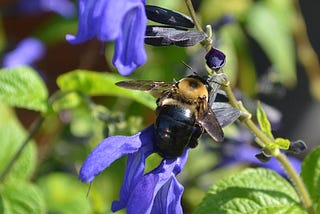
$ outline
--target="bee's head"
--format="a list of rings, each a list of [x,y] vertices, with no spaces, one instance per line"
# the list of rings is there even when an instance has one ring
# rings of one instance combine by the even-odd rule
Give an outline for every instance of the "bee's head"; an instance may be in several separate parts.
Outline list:
[[[178,92],[186,98],[193,101],[197,101],[199,97],[200,98],[206,98],[204,99],[208,100],[208,90],[204,83],[199,79],[194,77],[195,76],[189,76],[185,78],[184,78],[177,82],[176,87],[177,85]]]

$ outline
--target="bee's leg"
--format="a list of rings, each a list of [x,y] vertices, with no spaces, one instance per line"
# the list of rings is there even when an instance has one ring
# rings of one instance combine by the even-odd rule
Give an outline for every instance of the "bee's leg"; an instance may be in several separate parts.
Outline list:
[[[221,93],[220,86],[227,80],[228,82],[228,78],[226,74],[224,73],[218,73],[220,74],[213,75],[209,77],[208,82],[211,88],[211,90],[209,96],[209,105],[212,106],[213,102],[215,102],[216,97],[218,93]]]
[[[191,148],[195,148],[198,144],[198,140],[200,136],[201,136],[204,130],[200,125],[196,123],[194,127],[194,130],[190,139],[188,146]]]

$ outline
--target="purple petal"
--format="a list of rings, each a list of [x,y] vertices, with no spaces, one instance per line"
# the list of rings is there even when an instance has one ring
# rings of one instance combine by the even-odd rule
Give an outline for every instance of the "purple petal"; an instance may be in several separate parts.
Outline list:
[[[122,26],[124,23],[126,15],[136,8],[142,8],[144,11],[144,4],[139,0],[130,1],[124,0],[94,0],[90,1],[86,0],[78,0],[79,12],[79,26],[78,31],[76,36],[71,35],[67,35],[66,38],[70,43],[75,44],[81,43],[93,38],[93,37],[97,36],[100,41],[107,41],[116,40],[119,36],[121,32]],[[146,20],[142,23],[146,26]]]
[[[142,143],[142,147],[136,152],[128,155],[128,159],[127,162],[125,175],[123,183],[121,188],[120,195],[120,200],[112,202],[112,211],[117,211],[126,207],[131,192],[135,187],[137,183],[141,180],[144,172],[145,166],[145,159],[153,152],[153,148],[154,126],[152,125],[146,129],[141,132],[140,139]]]
[[[107,138],[100,143],[91,153],[85,161],[80,169],[79,178],[83,182],[90,182],[101,172],[106,168],[113,162],[124,155],[136,152],[140,148],[142,143],[141,144],[140,136],[143,132],[139,132],[138,134],[131,136],[114,136]]]
[[[146,29],[146,20],[147,22],[145,11],[143,5],[138,5],[129,11],[128,12],[123,19],[121,32],[118,39],[116,40],[115,55],[114,53],[113,63],[117,68],[121,75],[128,75],[136,68],[145,63],[147,58],[146,53],[144,47],[144,37]]]
[[[176,177],[172,176],[172,178],[165,183],[158,192],[154,200],[154,204],[151,212],[152,214],[171,213],[180,214],[178,213],[183,213],[181,205],[181,199],[183,192],[184,189],[182,185],[177,181]]]
[[[164,159],[160,165],[155,169],[149,173],[142,177],[142,179],[137,184],[131,193],[128,203],[127,208],[127,213],[150,213],[152,209],[154,200],[158,192],[168,181],[174,177],[181,171],[185,164],[187,159],[188,153],[188,148],[182,155],[182,156],[175,159],[168,160]],[[162,213],[162,210],[154,210],[155,213]],[[162,201],[168,198],[161,198]],[[163,207],[161,206],[157,206],[158,208]]]
[[[113,59],[113,63],[117,68],[120,74],[124,75],[128,75],[137,67],[145,63],[147,57],[144,48],[144,37],[146,29],[146,24],[147,20],[144,5],[145,1],[137,0],[133,0],[129,1],[125,0],[97,0],[95,1],[79,0],[79,28],[76,36],[68,34],[66,38],[70,43],[75,44],[81,43],[93,38],[96,37],[102,42],[115,40],[115,53]]]
[[[41,41],[35,38],[26,38],[20,42],[14,50],[10,52],[4,57],[3,62],[3,67],[13,67],[25,65],[30,65],[41,58],[44,54],[45,50],[45,47]]]

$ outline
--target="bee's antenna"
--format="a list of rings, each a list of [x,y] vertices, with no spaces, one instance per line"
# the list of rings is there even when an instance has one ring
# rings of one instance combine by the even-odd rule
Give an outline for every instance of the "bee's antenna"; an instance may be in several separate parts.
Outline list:
[[[183,61],[181,61],[183,65],[185,65],[188,69],[192,70],[192,67],[182,60]]]

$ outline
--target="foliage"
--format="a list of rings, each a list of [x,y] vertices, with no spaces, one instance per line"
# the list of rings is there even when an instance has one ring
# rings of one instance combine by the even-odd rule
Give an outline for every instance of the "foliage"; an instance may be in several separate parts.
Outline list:
[[[184,187],[182,205],[185,212],[206,213],[320,213],[320,148],[314,148],[303,161],[300,175],[288,166],[284,165],[294,183],[282,177],[275,171],[256,167],[256,162],[239,162],[223,165],[232,161],[222,154],[236,152],[231,148],[256,143],[261,147],[258,154],[249,154],[267,162],[273,155],[282,163],[284,151],[301,151],[306,145],[302,142],[296,143],[296,150],[292,149],[294,143],[288,139],[277,136],[272,115],[263,102],[256,101],[261,93],[262,83],[272,87],[265,96],[274,97],[273,91],[280,85],[283,90],[296,87],[297,79],[295,51],[301,51],[295,37],[297,32],[292,22],[299,12],[292,1],[267,0],[263,1],[233,1],[226,3],[216,0],[204,0],[196,6],[203,25],[210,24],[213,28],[213,38],[208,31],[200,31],[193,24],[183,1],[157,1],[149,0],[148,4],[161,7],[148,6],[147,16],[157,16],[147,28],[147,43],[158,47],[144,46],[139,48],[142,58],[123,73],[128,74],[145,61],[144,50],[148,54],[146,64],[140,67],[129,77],[123,77],[110,65],[111,59],[118,47],[116,43],[104,43],[93,41],[75,47],[65,43],[65,34],[76,34],[77,24],[76,17],[61,16],[47,12],[54,9],[42,8],[38,12],[47,16],[28,33],[41,40],[47,48],[47,54],[37,63],[0,69],[0,213],[108,213],[113,200],[117,199],[125,171],[125,158],[118,159],[95,179],[87,196],[88,185],[81,183],[77,178],[82,163],[91,150],[106,137],[117,135],[134,135],[155,121],[156,99],[147,92],[129,90],[115,86],[117,82],[130,79],[150,79],[160,81],[178,80],[192,73],[207,74],[205,55],[200,46],[208,42],[227,56],[225,67],[209,70],[209,74],[220,71],[228,75],[217,84],[224,92],[219,92],[217,99],[226,94],[230,105],[242,112],[240,120],[254,133],[254,137],[236,123],[223,129],[226,141],[220,146],[204,135],[195,150],[190,150],[186,167],[177,178]],[[6,34],[9,17],[17,14],[9,14],[1,10],[0,29],[0,53],[5,56],[14,40],[10,33]],[[116,58],[126,65],[136,51],[120,33],[115,39],[121,38],[121,45],[130,48],[131,54],[124,51]],[[147,158],[145,172],[153,172],[161,160],[156,153]],[[263,71],[257,63],[254,48],[262,52],[268,65]],[[243,92],[238,96],[244,103],[232,99],[231,88]],[[18,2],[10,4],[25,18],[30,20],[30,15],[22,14]],[[253,117],[244,107],[252,105],[256,113]],[[144,2],[139,0],[139,12],[144,14]],[[49,59],[56,48],[59,53],[53,57],[54,64]],[[96,56],[103,46],[105,57]],[[192,70],[186,68],[183,64],[191,65]],[[75,38],[82,34],[87,28],[80,31]],[[123,32],[130,32],[135,30],[126,28]],[[135,24],[145,24],[143,19]],[[46,5],[38,0],[37,5]],[[74,7],[76,2],[67,2]],[[98,39],[101,32],[97,27]],[[308,205],[306,198],[312,199]],[[114,41],[113,38],[101,41]],[[145,25],[139,30],[144,32]],[[131,35],[130,41],[136,41]],[[172,17],[180,17],[175,21]],[[67,50],[74,50],[71,54]]]

